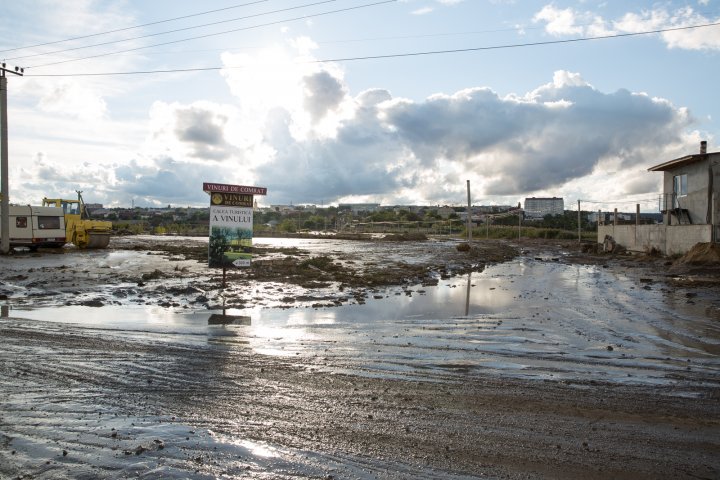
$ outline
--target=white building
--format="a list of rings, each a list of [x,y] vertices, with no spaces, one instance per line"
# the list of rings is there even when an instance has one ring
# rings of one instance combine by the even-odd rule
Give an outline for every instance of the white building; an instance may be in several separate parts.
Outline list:
[[[341,203],[337,206],[339,210],[350,210],[354,216],[355,215],[362,212],[366,212],[370,213],[375,212],[380,208],[380,204],[376,203]]]
[[[540,198],[532,197],[530,198],[526,198],[524,204],[524,210],[525,218],[530,219],[541,219],[548,215],[562,215],[564,212],[564,203],[563,198],[554,197],[550,198]]]

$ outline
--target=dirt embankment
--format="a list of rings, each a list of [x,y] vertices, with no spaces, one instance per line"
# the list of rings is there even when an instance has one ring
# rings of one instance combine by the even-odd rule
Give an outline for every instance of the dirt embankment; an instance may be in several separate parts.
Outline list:
[[[528,254],[535,252],[542,252],[559,255],[558,261],[582,264],[598,264],[606,268],[614,268],[624,270],[635,270],[647,277],[677,285],[702,287],[706,286],[710,287],[720,285],[720,243],[699,243],[684,255],[665,256],[656,251],[640,253],[621,250],[611,253],[603,252],[602,245],[592,242],[561,241],[536,239],[523,239],[515,243]]]

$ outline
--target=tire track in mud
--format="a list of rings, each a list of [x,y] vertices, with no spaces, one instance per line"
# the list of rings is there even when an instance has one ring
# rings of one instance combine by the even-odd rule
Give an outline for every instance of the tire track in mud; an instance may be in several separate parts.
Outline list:
[[[720,405],[717,389],[697,389],[702,395],[691,399],[670,396],[673,390],[586,382],[561,383],[460,375],[439,371],[411,372],[387,378],[346,356],[315,357],[308,353],[283,357],[256,355],[249,343],[179,343],[159,341],[159,335],[125,335],[122,331],[99,336],[92,329],[4,319],[0,324],[4,348],[0,355],[0,405],[0,474],[33,473],[37,478],[106,477],[152,472],[212,478],[226,472],[262,476],[267,474],[282,478],[334,475],[338,478],[434,478],[451,474],[508,478],[638,478],[716,476],[720,473],[718,437]],[[271,445],[285,453],[272,464],[243,449],[243,442]]]

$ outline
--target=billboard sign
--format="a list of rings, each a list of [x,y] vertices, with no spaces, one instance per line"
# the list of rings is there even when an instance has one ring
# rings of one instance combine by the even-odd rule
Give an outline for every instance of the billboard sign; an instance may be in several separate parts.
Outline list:
[[[253,217],[254,194],[265,194],[266,189],[259,187],[249,187],[232,185],[203,183],[204,190],[210,194],[210,228],[208,258],[208,267],[250,267],[252,258]]]
[[[214,192],[223,193],[247,194],[251,195],[267,195],[267,188],[262,187],[248,186],[234,185],[211,183],[204,182],[203,185],[203,191],[210,193]]]

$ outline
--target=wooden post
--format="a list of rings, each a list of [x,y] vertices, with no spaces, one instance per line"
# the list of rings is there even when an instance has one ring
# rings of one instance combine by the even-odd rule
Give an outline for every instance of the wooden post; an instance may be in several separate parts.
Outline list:
[[[518,226],[518,239],[522,238],[521,237],[521,231],[522,217],[521,204],[522,203],[518,202],[518,221],[519,219]]]

